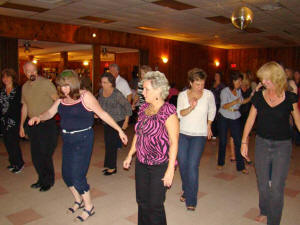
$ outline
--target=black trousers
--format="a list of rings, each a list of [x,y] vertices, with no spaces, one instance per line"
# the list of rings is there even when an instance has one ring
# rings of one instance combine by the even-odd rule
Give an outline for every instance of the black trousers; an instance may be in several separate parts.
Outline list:
[[[110,169],[116,169],[117,167],[117,150],[122,144],[118,132],[107,124],[104,124],[104,132],[105,150],[105,154],[104,167],[106,167]],[[117,123],[121,128],[125,120],[117,122]]]
[[[31,151],[32,161],[36,171],[38,175],[38,181],[41,185],[45,186],[54,184],[54,169],[52,157],[57,144],[57,139],[58,133],[56,123],[54,119],[49,120],[33,126],[29,127],[28,131],[31,147]]]
[[[21,168],[24,164],[24,163],[21,150],[19,144],[19,131],[18,127],[13,127],[8,130],[3,131],[3,136],[4,144],[8,153],[9,157],[9,161],[10,165],[16,167]]]
[[[155,166],[143,164],[136,160],[135,174],[136,184],[136,198],[138,205],[138,225],[165,225],[167,224],[164,206],[165,197],[167,188],[163,184],[162,178],[163,178],[167,168],[168,164],[154,165]]]

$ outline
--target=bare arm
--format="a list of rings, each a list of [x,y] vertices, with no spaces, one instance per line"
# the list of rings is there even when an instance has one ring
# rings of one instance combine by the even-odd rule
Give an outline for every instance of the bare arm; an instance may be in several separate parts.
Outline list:
[[[293,106],[292,116],[293,116],[296,126],[299,132],[300,130],[300,114],[298,108],[297,103],[294,103]]]
[[[178,150],[179,129],[179,122],[177,116],[174,114],[167,119],[166,123],[166,127],[168,132],[170,144],[169,149],[169,160],[168,167],[166,171],[163,179],[162,179],[164,183],[164,186],[169,187],[171,186],[173,180],[175,168],[175,164]]]
[[[26,103],[23,102],[21,110],[21,115],[20,128],[19,133],[20,137],[25,137],[24,124],[25,121],[27,117],[27,107]]]
[[[235,105],[239,103],[241,103],[241,99],[239,98],[237,98],[237,99],[231,102],[227,103],[222,106],[223,109],[228,109]]]
[[[246,157],[244,158],[248,157],[248,144],[247,140],[250,132],[254,124],[257,114],[257,109],[252,105],[250,110],[248,118],[245,125],[242,138],[241,151],[242,156]]]
[[[129,169],[130,167],[130,166],[132,159],[133,156],[136,152],[136,141],[137,139],[136,134],[135,134],[132,142],[130,150],[126,158],[123,163],[123,166],[125,169]]]
[[[131,104],[132,98],[132,94],[128,94],[130,95],[127,95],[127,99],[130,104]]]
[[[139,95],[137,93],[134,97],[132,104],[132,110],[136,109],[135,108],[135,106],[139,99]]]
[[[56,115],[56,114],[58,110],[58,106],[59,106],[61,100],[59,99],[54,102],[54,103],[48,110],[36,117],[31,118],[28,122],[29,125],[31,126],[35,124],[39,124],[41,120],[42,121],[48,120],[52,118]]]
[[[84,103],[88,109],[89,108],[91,110],[106,123],[116,130],[119,134],[121,139],[124,144],[127,144],[127,137],[124,133],[123,131],[110,115],[102,109],[97,100],[90,92],[86,91],[83,98]]]

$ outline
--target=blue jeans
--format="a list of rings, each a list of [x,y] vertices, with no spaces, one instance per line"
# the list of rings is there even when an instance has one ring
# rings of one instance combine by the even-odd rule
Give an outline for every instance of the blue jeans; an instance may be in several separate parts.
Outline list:
[[[92,129],[78,133],[72,134],[68,134],[62,133],[63,145],[62,154],[63,152],[62,163],[62,176],[67,186],[70,187],[74,186],[74,187],[81,195],[85,192],[89,191],[89,186],[86,177],[88,170],[93,147],[94,137],[94,133]]]
[[[244,161],[242,156],[240,152],[241,144],[241,138],[242,132],[240,126],[240,119],[236,119],[234,120],[226,118],[220,114],[220,118],[218,122],[219,136],[219,144],[218,161],[218,165],[222,167],[225,163],[225,159],[227,140],[227,135],[228,129],[229,127],[234,143],[235,151],[236,163],[236,167],[238,171],[241,171],[245,169]]]
[[[282,140],[280,141],[265,139],[259,136],[256,136],[255,151],[255,166],[257,178],[259,194],[259,202],[260,214],[267,216],[268,225],[279,225],[281,218],[283,206],[284,192],[285,183],[288,173],[289,168],[292,149],[292,145],[291,140]],[[271,173],[271,186],[269,186],[270,175]]]
[[[180,133],[179,140],[178,160],[182,182],[183,197],[186,199],[186,206],[196,206],[197,204],[198,183],[199,171],[199,167],[200,161],[204,148],[206,141],[206,136],[191,136],[185,135]]]

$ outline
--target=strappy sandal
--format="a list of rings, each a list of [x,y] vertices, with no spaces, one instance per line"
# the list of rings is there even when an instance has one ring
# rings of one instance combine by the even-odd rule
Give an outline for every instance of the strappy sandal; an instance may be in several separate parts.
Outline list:
[[[180,201],[183,202],[187,201],[186,200],[184,196],[182,194],[180,197]]]
[[[92,210],[88,210],[84,208],[83,211],[87,213],[88,215],[89,216],[85,219],[84,219],[80,216],[78,216],[75,218],[82,222],[86,221],[89,217],[93,216],[95,213],[93,210],[94,210],[94,206],[90,209]]]
[[[77,207],[79,208],[75,209],[70,207],[70,208],[67,209],[72,213],[76,213],[74,212],[78,210],[79,209],[80,209],[84,207],[83,201],[83,199],[80,203],[76,201],[75,200],[74,204],[79,206]]]

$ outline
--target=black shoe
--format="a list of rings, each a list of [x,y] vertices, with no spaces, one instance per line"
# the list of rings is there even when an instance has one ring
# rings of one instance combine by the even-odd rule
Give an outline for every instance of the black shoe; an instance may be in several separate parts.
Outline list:
[[[30,186],[30,187],[34,189],[40,188],[42,185],[38,182],[35,183]]]
[[[14,168],[14,166],[10,165],[6,167],[8,168],[7,169],[10,171],[12,171]]]
[[[11,172],[16,174],[20,173],[23,169],[24,167],[24,163],[22,166],[18,166],[14,167],[14,168]]]
[[[40,190],[38,191],[43,192],[45,192],[49,190],[51,190],[49,189],[53,186],[49,185],[44,185],[46,186],[41,186]]]
[[[102,172],[104,173],[109,169],[105,168],[107,169],[103,169]]]
[[[107,169],[107,171],[102,174],[106,176],[107,176],[117,173],[117,169],[113,170],[115,171],[109,172]]]

